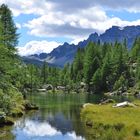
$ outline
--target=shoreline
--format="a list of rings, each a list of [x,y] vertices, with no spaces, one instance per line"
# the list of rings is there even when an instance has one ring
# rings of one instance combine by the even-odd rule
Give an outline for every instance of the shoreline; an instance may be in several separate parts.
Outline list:
[[[8,115],[7,116],[5,112],[0,112],[0,127],[9,126],[14,125],[15,120],[14,119],[16,116],[18,118],[23,116],[26,111],[37,110],[40,108],[34,104],[31,103],[27,100],[25,100],[24,109],[20,110],[22,109],[17,108],[13,109],[16,111],[12,112],[12,114]]]
[[[138,122],[139,122],[140,108],[140,101],[135,100],[137,101],[132,102],[138,106],[136,107],[129,106],[113,108],[114,103],[109,103],[101,105],[97,104],[87,104],[81,111],[81,119],[84,124],[86,133],[90,137],[87,139],[93,139],[97,138],[107,140],[107,138],[112,137],[110,138],[118,140],[122,139],[125,140],[127,139],[136,140],[140,138],[140,126]],[[94,138],[92,137],[93,135],[94,137]]]

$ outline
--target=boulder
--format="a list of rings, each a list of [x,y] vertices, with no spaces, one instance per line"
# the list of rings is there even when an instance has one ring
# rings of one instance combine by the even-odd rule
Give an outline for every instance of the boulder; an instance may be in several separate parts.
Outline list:
[[[37,91],[41,92],[45,92],[47,90],[45,89],[37,89]]]
[[[38,110],[39,108],[39,107],[27,101],[25,104],[25,109],[28,110]]]
[[[117,95],[117,91],[115,91],[108,94],[111,96],[116,96]]]
[[[65,90],[67,88],[64,86],[57,86],[57,89],[60,90]]]
[[[90,103],[85,103],[83,106],[84,109],[86,107],[93,104]]]
[[[124,96],[128,96],[130,94],[126,92],[125,92],[121,94]]]
[[[43,85],[42,88],[43,89],[49,90],[53,90],[53,86],[50,84],[45,84],[47,85]]]
[[[86,86],[86,83],[82,82],[80,84],[80,88],[84,88],[85,90]]]
[[[135,91],[134,94],[134,96],[139,97],[140,96],[140,92],[139,91]]]
[[[136,107],[136,105],[127,101],[123,101],[125,102],[118,103],[112,106],[115,108],[120,107]]]
[[[110,103],[115,103],[115,100],[111,99],[106,99],[108,100],[100,101],[102,102],[98,105],[102,105]]]

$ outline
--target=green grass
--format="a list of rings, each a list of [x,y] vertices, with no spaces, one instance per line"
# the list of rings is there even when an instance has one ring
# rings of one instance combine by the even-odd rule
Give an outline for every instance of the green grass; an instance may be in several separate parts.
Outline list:
[[[86,139],[93,139],[93,135],[94,137],[94,139],[98,139],[109,140],[140,140],[140,105],[140,101],[136,101],[136,104],[139,105],[135,108],[131,107],[119,108],[113,108],[112,105],[114,104],[100,105],[90,105],[82,109],[81,114],[81,118],[82,120],[85,124],[91,122],[89,123],[93,125],[92,127],[89,127],[85,125],[86,133],[90,134],[92,136]],[[96,131],[96,135],[95,133]]]

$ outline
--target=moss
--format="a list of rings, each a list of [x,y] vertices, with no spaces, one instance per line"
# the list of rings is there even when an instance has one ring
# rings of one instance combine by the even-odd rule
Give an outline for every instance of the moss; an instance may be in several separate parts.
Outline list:
[[[130,107],[126,108],[113,108],[112,105],[114,104],[100,105],[89,105],[82,109],[81,114],[81,118],[85,125],[85,131],[87,134],[87,140],[89,140],[93,138],[94,137],[92,136],[97,137],[93,139],[108,140],[132,140],[136,140],[140,139],[140,125],[139,121],[140,111],[140,101],[135,101],[135,104],[139,105],[135,108]],[[91,127],[88,126],[89,122]]]

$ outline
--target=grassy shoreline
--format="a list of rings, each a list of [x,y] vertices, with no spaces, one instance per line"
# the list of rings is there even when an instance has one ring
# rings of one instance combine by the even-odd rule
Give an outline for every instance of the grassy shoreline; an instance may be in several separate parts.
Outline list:
[[[113,108],[112,106],[113,104],[102,105],[98,105],[92,104],[87,106],[81,110],[81,118],[84,123],[86,132],[88,137],[87,140],[97,139],[104,140],[139,140],[140,138],[140,125],[139,121],[140,111],[140,101],[135,101],[135,102],[138,106],[135,108],[130,107],[118,108]]]

